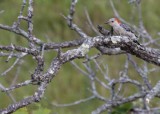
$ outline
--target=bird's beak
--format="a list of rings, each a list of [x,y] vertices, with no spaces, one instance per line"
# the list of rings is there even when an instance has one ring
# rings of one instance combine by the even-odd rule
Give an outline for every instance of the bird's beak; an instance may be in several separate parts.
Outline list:
[[[108,22],[105,22],[105,24],[109,24],[110,21],[106,21]]]

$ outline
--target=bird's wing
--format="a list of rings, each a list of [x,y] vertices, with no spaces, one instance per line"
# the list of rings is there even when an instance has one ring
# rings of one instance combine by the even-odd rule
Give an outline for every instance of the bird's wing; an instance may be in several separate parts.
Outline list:
[[[128,25],[121,23],[120,26],[122,26],[126,31],[134,33]]]
[[[133,30],[132,32],[132,30],[128,25],[121,23],[120,26],[122,26],[125,30],[134,34],[135,34],[136,37],[138,38],[138,37],[135,33]]]

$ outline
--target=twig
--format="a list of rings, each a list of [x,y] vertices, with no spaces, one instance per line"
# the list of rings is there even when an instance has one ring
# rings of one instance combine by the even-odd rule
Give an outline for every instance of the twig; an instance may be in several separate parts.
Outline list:
[[[81,99],[72,103],[66,104],[62,104],[52,103],[53,106],[60,107],[65,107],[77,105],[83,103],[84,103],[91,100],[95,98],[95,96],[91,96],[85,99]]]
[[[23,86],[25,86],[32,83],[32,81],[31,80],[27,80],[23,82],[12,86],[9,88],[3,88],[2,92],[3,91],[4,92],[11,91],[17,88],[19,88]]]
[[[78,1],[79,0],[72,0],[70,8],[69,15],[66,17],[65,18],[67,19],[67,23],[70,28],[74,30],[83,38],[87,38],[88,36],[75,24],[73,24],[73,18],[75,11],[75,6]]]
[[[85,13],[89,24],[91,28],[97,35],[101,35],[94,26],[92,22],[88,13],[87,9],[85,7]]]

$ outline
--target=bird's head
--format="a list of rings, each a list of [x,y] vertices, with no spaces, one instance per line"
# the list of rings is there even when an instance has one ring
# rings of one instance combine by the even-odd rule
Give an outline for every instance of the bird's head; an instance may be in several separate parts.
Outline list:
[[[115,18],[113,18],[109,19],[106,23],[105,21],[105,24],[109,24],[110,26],[114,26],[121,23],[119,19]]]

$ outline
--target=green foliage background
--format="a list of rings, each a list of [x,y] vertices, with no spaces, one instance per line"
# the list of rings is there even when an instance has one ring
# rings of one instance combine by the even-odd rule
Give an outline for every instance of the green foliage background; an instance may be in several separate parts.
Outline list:
[[[77,100],[83,98],[89,97],[91,94],[87,88],[90,88],[88,78],[79,73],[70,63],[66,63],[60,70],[57,76],[53,80],[48,87],[44,97],[40,103],[40,105],[34,104],[30,105],[26,108],[21,109],[19,113],[23,112],[27,112],[31,114],[40,113],[37,111],[44,111],[44,113],[59,114],[88,114],[103,103],[97,100],[93,100],[82,104],[69,107],[61,108],[54,107],[51,103],[69,103]],[[34,7],[34,35],[42,40],[46,42],[59,42],[71,40],[79,38],[79,36],[73,31],[69,29],[64,18],[60,15],[67,15],[69,11],[70,3],[71,0],[35,0]],[[96,35],[87,24],[87,19],[84,11],[87,9],[94,26],[101,25],[108,19],[114,16],[113,12],[109,3],[109,0],[79,0],[79,1],[76,7],[76,13],[74,17],[74,22],[85,31],[88,35],[92,36]],[[159,8],[160,0],[142,0],[142,14],[144,22],[144,25],[149,33],[156,38],[156,34],[160,29],[160,12]],[[30,79],[30,74],[34,71],[35,65],[33,58],[29,56],[24,58],[23,64],[14,68],[5,76],[1,77],[0,82],[7,87],[10,86],[13,79],[17,72],[17,69],[20,69],[18,80],[17,82],[21,82],[27,79]],[[21,5],[22,0],[0,0],[0,11],[4,9],[4,13],[0,14],[0,24],[12,25],[14,21],[16,21]],[[114,0],[115,5],[121,17],[122,17],[129,22],[138,25],[138,20],[137,9],[134,4],[128,4],[128,0]],[[109,70],[109,75],[114,78],[118,77],[119,71],[123,69],[123,65],[125,61],[125,55],[121,55],[119,56],[104,56],[102,60],[108,64]],[[28,45],[26,40],[20,36],[0,29],[0,44],[5,45],[16,44],[24,46]],[[34,93],[36,87],[31,86],[18,89],[12,92],[17,101]],[[0,73],[1,73],[14,63],[15,59],[13,58],[7,63],[4,61],[8,58],[0,58]],[[0,93],[0,109],[13,102],[9,98],[5,93]],[[55,51],[50,51],[45,53],[45,68],[48,68],[50,62],[56,55]],[[134,79],[140,80],[136,71],[134,71],[132,66],[130,66],[130,76]],[[99,86],[98,85],[100,93],[104,95],[108,96],[107,91]],[[150,80],[154,83],[159,79],[156,73],[153,73],[152,75],[154,78]],[[134,87],[130,86],[133,91],[124,90],[127,95],[130,95],[134,91],[136,91]],[[23,22],[21,27],[26,30],[27,26],[26,22]],[[75,60],[81,67],[83,60]],[[93,49],[88,55],[93,55],[97,52]],[[126,105],[124,106],[130,108],[133,104]],[[24,15],[26,15],[27,11],[27,7],[26,7]],[[143,62],[139,60],[140,66]],[[121,110],[122,108],[117,108],[117,110]],[[151,68],[154,65],[150,65]],[[101,75],[99,72],[97,75]],[[116,111],[112,112],[115,114]]]

